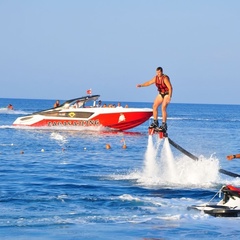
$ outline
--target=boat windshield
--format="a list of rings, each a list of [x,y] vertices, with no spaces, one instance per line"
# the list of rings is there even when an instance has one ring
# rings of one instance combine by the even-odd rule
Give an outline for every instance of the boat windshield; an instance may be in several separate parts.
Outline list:
[[[99,96],[94,96],[96,97],[86,97],[78,98],[71,100],[70,100],[66,102],[65,103],[63,107],[66,108],[77,108],[92,107],[96,107],[98,106],[97,101]]]

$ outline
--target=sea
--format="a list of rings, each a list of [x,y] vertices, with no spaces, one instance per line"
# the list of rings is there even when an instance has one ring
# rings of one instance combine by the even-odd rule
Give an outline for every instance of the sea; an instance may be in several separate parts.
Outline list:
[[[24,116],[53,106],[55,100],[0,98],[0,240],[41,240],[64,240],[87,239],[110,240],[114,239],[125,240],[198,239],[240,239],[240,217],[214,217],[189,207],[193,205],[208,203],[217,203],[221,198],[219,191],[223,185],[230,184],[240,188],[240,179],[221,173],[219,168],[240,175],[240,159],[226,160],[227,155],[240,153],[240,105],[171,103],[168,108],[168,138],[159,138],[158,134],[148,136],[148,129],[151,119],[136,128],[123,132],[112,131],[100,128],[96,129],[77,127],[68,128],[64,127],[52,128],[14,127],[12,124],[17,117]],[[121,102],[131,107],[147,108],[152,106],[151,102]],[[198,161],[193,159],[172,145],[169,138],[188,152],[197,157]],[[6,106],[11,103],[15,110],[7,110]],[[161,123],[161,112],[159,108],[159,120]],[[103,103],[118,103],[102,100]],[[111,148],[107,149],[107,143]]]

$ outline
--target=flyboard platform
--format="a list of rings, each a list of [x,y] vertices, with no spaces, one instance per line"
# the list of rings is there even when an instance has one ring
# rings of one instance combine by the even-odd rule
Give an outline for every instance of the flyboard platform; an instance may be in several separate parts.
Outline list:
[[[158,128],[150,128],[149,126],[148,131],[149,135],[158,134],[160,139],[164,138],[169,136],[168,135],[166,131]]]
[[[199,159],[199,158],[186,150],[176,143],[171,139],[168,136],[168,132],[158,128],[150,128],[149,126],[148,130],[148,134],[151,135],[158,134],[160,139],[164,138],[168,138],[170,144],[175,148],[193,160],[198,161]],[[231,177],[240,178],[240,175],[223,169],[219,169],[219,172],[223,174]]]

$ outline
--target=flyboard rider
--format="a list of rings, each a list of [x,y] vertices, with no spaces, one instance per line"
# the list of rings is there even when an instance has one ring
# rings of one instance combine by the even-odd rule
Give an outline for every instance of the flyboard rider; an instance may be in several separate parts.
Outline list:
[[[171,84],[170,79],[167,75],[163,74],[163,70],[161,66],[156,69],[156,76],[155,76],[150,80],[141,84],[137,84],[137,87],[146,87],[155,84],[157,88],[159,93],[156,97],[153,104],[153,118],[154,118],[153,122],[150,126],[149,128],[153,128],[157,130],[166,132],[167,130],[167,107],[171,100],[173,89]],[[162,124],[159,128],[158,117],[158,108],[162,103]]]

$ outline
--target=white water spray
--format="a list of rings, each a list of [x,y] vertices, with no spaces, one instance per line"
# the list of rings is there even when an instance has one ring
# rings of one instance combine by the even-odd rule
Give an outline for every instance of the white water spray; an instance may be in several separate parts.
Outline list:
[[[156,144],[156,146],[154,146],[153,137],[152,135],[149,135],[148,142],[148,146],[145,154],[144,169],[144,173],[143,175],[147,178],[155,178],[159,176],[159,167],[157,161],[157,155],[161,140],[158,140]]]
[[[145,155],[143,172],[139,178],[139,183],[146,185],[183,186],[209,186],[219,181],[219,175],[218,171],[219,167],[219,161],[211,156],[210,159],[201,158],[197,161],[193,160],[183,154],[181,158],[174,158],[173,154],[171,150],[170,145],[168,138],[161,139],[157,136],[149,135],[147,149]],[[159,151],[161,145],[162,147],[161,151]]]
[[[160,166],[162,170],[163,177],[165,180],[166,178],[168,182],[174,182],[177,180],[176,177],[177,176],[176,171],[177,173],[176,166],[174,160],[174,159],[170,146],[168,139],[169,138],[165,138],[163,146],[161,153],[160,164],[161,164]]]

